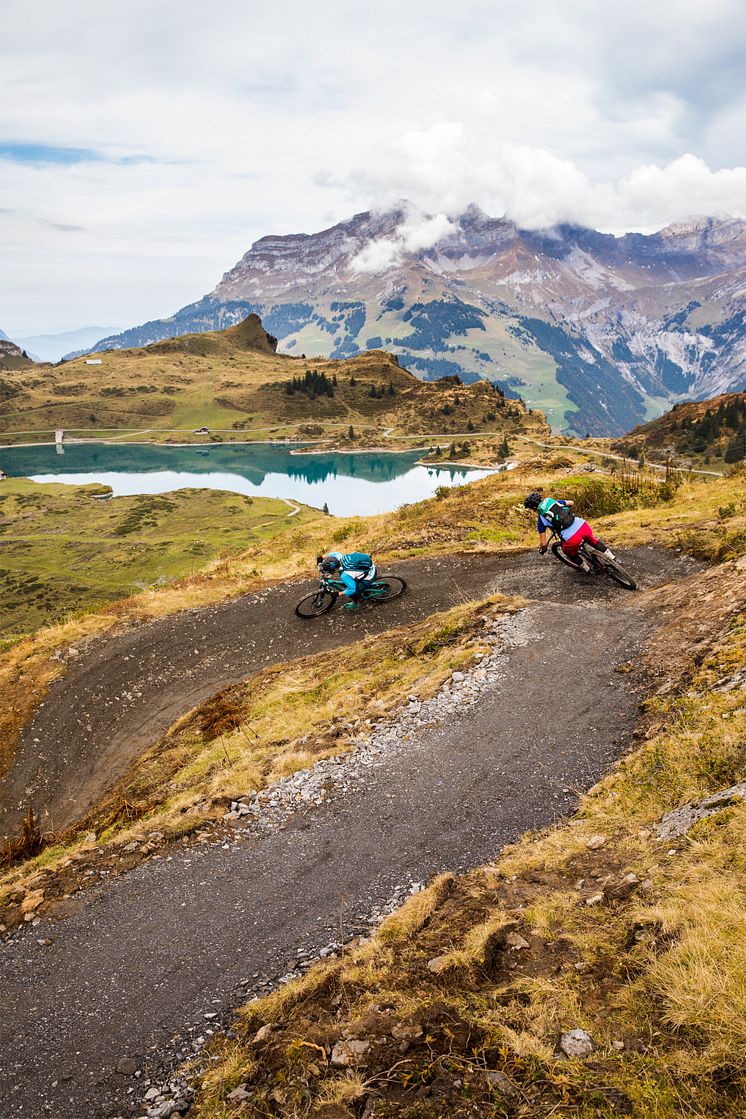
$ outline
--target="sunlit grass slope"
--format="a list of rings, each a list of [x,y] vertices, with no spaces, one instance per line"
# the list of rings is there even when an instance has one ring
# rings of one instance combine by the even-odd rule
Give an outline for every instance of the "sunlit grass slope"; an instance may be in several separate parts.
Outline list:
[[[55,365],[33,366],[4,373],[0,396],[0,442],[47,441],[59,427],[75,438],[117,437],[172,442],[333,436],[347,440],[352,425],[355,444],[385,437],[383,433],[496,432],[549,433],[541,412],[530,414],[520,401],[507,400],[486,381],[468,387],[449,380],[425,383],[401,367],[393,356],[380,350],[363,352],[347,360],[283,356],[274,352],[257,316],[251,315],[243,322],[220,332],[182,336],[139,349],[112,351]],[[316,377],[316,391],[292,390],[292,380],[303,381],[307,374]],[[195,429],[208,427],[208,436],[194,436]]]
[[[320,513],[305,507],[293,516],[286,502],[210,490],[182,490],[165,494],[101,499],[105,487],[39,484],[19,478],[0,481],[0,638],[20,634],[62,619],[67,612],[76,614],[200,570],[211,560],[240,551],[320,518]]]

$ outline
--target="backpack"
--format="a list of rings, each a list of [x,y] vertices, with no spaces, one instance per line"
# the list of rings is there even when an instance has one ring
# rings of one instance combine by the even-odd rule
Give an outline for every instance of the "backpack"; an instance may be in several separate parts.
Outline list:
[[[362,553],[352,553],[343,555],[343,565],[344,569],[360,571],[367,573],[372,569],[373,565],[372,557],[368,554]]]
[[[553,499],[544,499],[539,506],[539,512],[550,524],[553,530],[559,532],[570,527],[575,519],[575,515],[569,506],[561,504]]]

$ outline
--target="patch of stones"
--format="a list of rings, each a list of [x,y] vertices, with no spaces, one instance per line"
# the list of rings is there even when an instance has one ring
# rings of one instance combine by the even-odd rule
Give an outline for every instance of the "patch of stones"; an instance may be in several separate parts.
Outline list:
[[[322,760],[312,767],[282,778],[269,787],[233,801],[223,819],[246,831],[258,834],[280,831],[295,813],[321,804],[332,795],[352,791],[370,770],[382,766],[391,753],[403,748],[411,748],[418,732],[450,720],[479,701],[481,695],[498,683],[509,650],[539,638],[535,608],[526,608],[513,615],[482,616],[486,634],[483,640],[490,652],[475,655],[475,665],[466,672],[454,671],[433,697],[424,700],[415,694],[410,695],[407,705],[393,717],[359,731],[351,750],[345,754]]]

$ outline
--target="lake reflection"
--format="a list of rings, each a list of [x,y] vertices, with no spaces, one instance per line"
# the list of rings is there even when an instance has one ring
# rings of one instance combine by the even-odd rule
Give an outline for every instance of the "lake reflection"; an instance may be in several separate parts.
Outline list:
[[[10,476],[26,476],[40,482],[65,482],[71,484],[102,483],[111,486],[115,496],[161,493],[182,488],[204,488],[225,490],[249,495],[285,498],[318,507],[327,504],[332,515],[369,515],[386,512],[433,495],[438,486],[460,485],[485,476],[490,471],[415,465],[420,452],[385,453],[363,452],[291,453],[293,447],[255,444],[187,447],[97,444],[68,444],[58,449],[51,445],[0,449],[0,467]]]

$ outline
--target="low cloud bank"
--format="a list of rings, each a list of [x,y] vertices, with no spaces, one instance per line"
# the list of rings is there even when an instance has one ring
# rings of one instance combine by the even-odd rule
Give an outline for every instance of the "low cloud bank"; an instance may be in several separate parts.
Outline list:
[[[412,210],[395,234],[373,241],[355,258],[354,267],[361,272],[379,272],[399,262],[406,253],[433,247],[451,231],[454,219],[472,202],[498,217],[503,215],[525,229],[549,228],[563,221],[618,234],[630,231],[651,232],[670,224],[704,216],[746,218],[746,166],[712,171],[702,159],[688,153],[664,165],[650,164],[639,166],[617,181],[595,181],[571,162],[540,148],[499,144],[492,152],[476,153],[462,123],[438,123],[423,132],[407,133],[378,160],[375,172],[361,170],[347,177],[345,186],[358,198],[366,192],[380,208],[404,198],[411,200]]]

